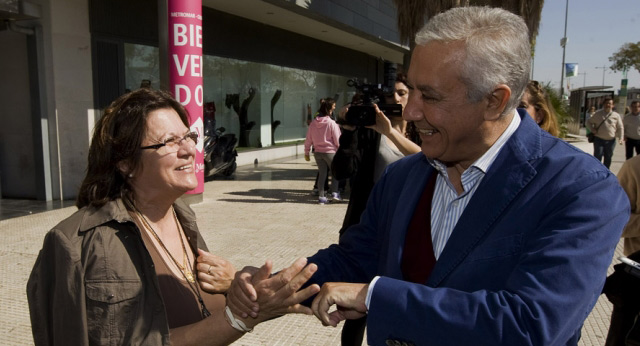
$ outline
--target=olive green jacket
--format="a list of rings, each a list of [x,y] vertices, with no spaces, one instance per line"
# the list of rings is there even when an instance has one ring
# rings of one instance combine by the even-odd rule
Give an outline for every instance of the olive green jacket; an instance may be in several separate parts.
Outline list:
[[[107,203],[100,208],[84,207],[60,223],[48,232],[27,284],[27,294],[35,345],[170,345],[168,322],[152,259],[143,242],[138,228],[125,208],[121,199]],[[196,225],[194,212],[180,200],[173,205],[192,249],[198,248],[207,250]]]

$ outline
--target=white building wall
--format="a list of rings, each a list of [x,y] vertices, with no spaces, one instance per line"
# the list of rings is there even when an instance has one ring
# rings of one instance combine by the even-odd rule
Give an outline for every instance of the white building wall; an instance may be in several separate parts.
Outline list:
[[[85,173],[89,142],[89,125],[93,119],[93,92],[91,48],[91,40],[89,28],[88,0],[51,1],[51,32],[52,64],[55,111],[57,115],[59,134],[58,138],[60,149],[60,167],[54,166],[53,169],[61,172],[64,198],[72,198],[76,196],[79,186]]]

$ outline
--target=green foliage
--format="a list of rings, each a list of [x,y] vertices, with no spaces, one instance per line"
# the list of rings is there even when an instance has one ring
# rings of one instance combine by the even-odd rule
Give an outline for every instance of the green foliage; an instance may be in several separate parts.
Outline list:
[[[615,54],[608,58],[612,63],[611,70],[615,71],[619,71],[626,72],[633,68],[640,72],[640,42],[635,43],[625,43]]]
[[[560,134],[559,135],[560,138],[565,138],[568,132],[568,123],[570,119],[568,110],[568,106],[566,102],[562,100],[557,89],[552,87],[550,82],[543,85],[544,90],[548,97],[551,104],[550,105],[553,109],[556,115],[559,127]]]

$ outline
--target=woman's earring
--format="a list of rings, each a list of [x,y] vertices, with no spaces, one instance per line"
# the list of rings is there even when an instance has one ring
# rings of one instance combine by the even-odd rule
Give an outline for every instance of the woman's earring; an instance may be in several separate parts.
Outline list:
[[[129,173],[128,176],[129,178],[133,178],[134,177],[133,173]]]

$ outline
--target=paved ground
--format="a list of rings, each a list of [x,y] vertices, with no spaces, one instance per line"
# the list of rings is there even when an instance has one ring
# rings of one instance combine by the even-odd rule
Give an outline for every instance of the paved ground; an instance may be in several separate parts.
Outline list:
[[[310,255],[316,250],[335,242],[347,204],[316,205],[316,198],[309,194],[316,171],[315,165],[306,162],[301,157],[239,169],[235,180],[217,180],[206,183],[203,202],[192,206],[198,216],[200,229],[212,252],[228,258],[239,268],[245,265],[258,265],[268,258],[273,260],[276,268],[287,266],[298,257]],[[76,210],[73,206],[0,221],[0,269],[3,275],[0,279],[0,345],[33,345],[25,292],[26,281],[41,245],[44,234],[58,222]],[[283,317],[260,325],[251,333],[239,340],[233,345],[338,345],[340,328],[323,327],[314,317],[297,315]],[[603,295],[585,324],[580,345],[602,345],[606,337],[611,306]],[[612,170],[617,173],[624,159],[622,147],[618,146]],[[576,146],[591,153],[591,145],[585,142],[575,142]],[[619,245],[616,256],[621,254]]]

